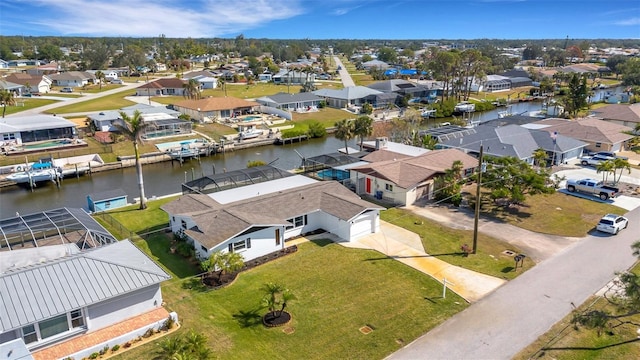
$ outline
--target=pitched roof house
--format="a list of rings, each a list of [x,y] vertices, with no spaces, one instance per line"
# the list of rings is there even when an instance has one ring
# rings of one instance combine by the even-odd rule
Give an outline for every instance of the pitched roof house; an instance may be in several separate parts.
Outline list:
[[[85,358],[105,347],[124,343],[145,333],[149,328],[156,329],[162,326],[170,315],[162,306],[160,283],[171,277],[128,240],[118,241],[81,209],[58,209],[14,218],[0,220],[5,240],[11,243],[11,237],[22,232],[28,246],[3,247],[0,252],[0,351],[11,359],[40,359]],[[80,248],[73,239],[86,231],[101,242],[90,241],[94,246]],[[41,239],[29,238],[43,233],[60,234]],[[40,245],[31,246],[32,240]]]
[[[210,120],[214,120],[227,119],[235,116],[252,112],[254,108],[260,105],[259,103],[232,97],[209,97],[196,100],[185,100],[178,102],[173,105],[176,110],[188,115],[193,119],[203,122]]]
[[[34,75],[23,73],[13,73],[4,78],[4,80],[10,82],[28,87],[27,91],[34,93],[47,93],[51,90],[52,80],[46,75]]]
[[[539,121],[528,126],[534,126],[539,129],[551,133],[555,133],[585,142],[585,149],[592,151],[612,151],[616,152],[624,149],[628,141],[635,136],[624,133],[632,131],[633,129],[622,125],[594,118],[585,118],[573,120],[551,118]]]
[[[634,104],[612,104],[593,110],[592,109],[593,117],[627,127],[634,128],[640,124],[640,103],[636,103]]]
[[[184,94],[184,85],[188,82],[177,78],[162,78],[144,84],[136,88],[136,96],[152,96],[171,95],[180,96]]]
[[[363,200],[345,187],[334,181],[319,182],[297,175],[206,195],[202,194],[189,194],[160,207],[169,214],[171,227],[174,233],[182,233],[193,243],[199,258],[206,258],[216,251],[241,252],[245,260],[250,260],[284,248],[284,243],[287,239],[316,230],[323,229],[347,241],[379,231],[379,218],[378,213],[381,207]]]
[[[472,174],[478,163],[477,159],[457,149],[444,149],[427,152],[421,155],[377,162],[359,166],[350,169],[351,182],[356,184],[356,194],[365,194],[403,206],[410,205],[421,198],[432,199],[436,190],[436,178],[444,174],[446,169],[450,169],[455,161],[461,161],[463,165],[463,175],[467,176]]]
[[[361,106],[366,103],[370,103],[375,107],[381,107],[395,102],[395,96],[385,93],[381,91],[362,86],[353,86],[340,89],[321,89],[313,91],[314,94],[325,99],[328,106],[336,108],[349,108]]]
[[[88,72],[72,71],[56,74],[52,74],[48,76],[53,80],[54,84],[58,86],[71,87],[81,87],[90,83],[95,83],[96,79],[94,74]]]
[[[317,109],[318,105],[322,100],[322,98],[310,92],[303,92],[301,93],[291,94],[285,93],[281,93],[266,96],[256,99],[257,102],[263,105],[279,109],[290,111],[306,112],[313,109]]]

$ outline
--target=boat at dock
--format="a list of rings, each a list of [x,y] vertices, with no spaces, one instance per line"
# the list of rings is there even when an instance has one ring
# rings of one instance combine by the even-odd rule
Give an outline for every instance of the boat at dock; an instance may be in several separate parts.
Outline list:
[[[174,160],[182,160],[184,159],[195,158],[201,155],[201,149],[197,148],[191,147],[192,142],[182,142],[179,149],[173,150],[169,152],[169,156]]]
[[[259,136],[263,135],[263,131],[262,130],[254,129],[250,129],[243,131],[239,132],[238,139],[243,140],[245,140],[259,137]]]
[[[32,185],[39,182],[52,181],[57,182],[62,176],[62,172],[60,168],[54,166],[52,162],[40,162],[32,164],[26,171],[24,171],[13,173],[6,177],[7,180],[20,184],[30,184]]]
[[[465,113],[474,112],[475,110],[475,104],[472,103],[467,101],[465,101],[458,103],[454,108],[454,112],[457,113]]]

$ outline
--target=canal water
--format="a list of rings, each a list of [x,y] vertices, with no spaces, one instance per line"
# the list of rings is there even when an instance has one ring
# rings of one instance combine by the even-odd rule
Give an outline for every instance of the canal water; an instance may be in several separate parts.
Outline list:
[[[146,194],[148,198],[181,192],[181,185],[184,181],[218,172],[244,169],[249,161],[261,160],[282,169],[294,169],[301,165],[301,156],[308,157],[334,152],[345,144],[331,136],[324,139],[314,139],[304,142],[280,146],[265,146],[235,151],[202,158],[200,163],[194,160],[188,161],[181,166],[176,162],[167,162],[145,165],[143,169]],[[116,189],[122,189],[128,194],[130,202],[139,195],[137,189],[135,168],[131,168],[95,173],[91,176],[82,176],[78,178],[65,178],[59,188],[51,183],[40,184],[33,192],[25,188],[16,186],[0,189],[0,219],[15,216],[16,212],[27,214],[49,209],[64,207],[87,207],[86,195]],[[513,114],[527,114],[531,111],[542,110],[542,102],[513,103],[508,109]],[[469,116],[471,121],[480,123],[498,118],[498,112],[508,110],[504,107],[481,113],[473,113]],[[622,88],[596,90],[593,98],[601,98],[607,94],[620,92]],[[423,123],[423,127],[432,127],[451,119],[430,119]],[[356,140],[351,140],[349,146],[356,148]]]

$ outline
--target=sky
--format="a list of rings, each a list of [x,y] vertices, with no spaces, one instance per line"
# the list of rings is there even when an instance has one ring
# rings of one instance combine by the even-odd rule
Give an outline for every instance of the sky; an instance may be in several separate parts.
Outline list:
[[[297,39],[562,39],[640,39],[640,0],[343,0],[13,0],[0,0],[0,35],[118,37],[156,37],[162,34],[169,38],[234,38],[241,34],[246,38]]]

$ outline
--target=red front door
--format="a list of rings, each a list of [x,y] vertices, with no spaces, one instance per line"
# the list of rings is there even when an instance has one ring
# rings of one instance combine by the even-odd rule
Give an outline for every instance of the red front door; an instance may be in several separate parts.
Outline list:
[[[370,178],[366,178],[366,184],[365,189],[366,187],[366,193],[371,193],[371,180]]]

